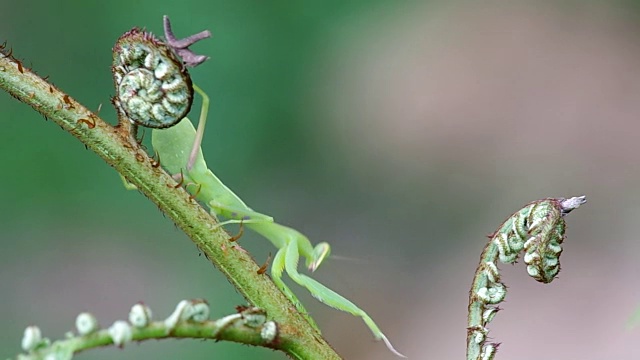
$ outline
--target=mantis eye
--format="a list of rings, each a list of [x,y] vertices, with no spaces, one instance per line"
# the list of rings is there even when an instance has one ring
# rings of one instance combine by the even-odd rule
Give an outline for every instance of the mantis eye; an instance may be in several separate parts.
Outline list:
[[[112,71],[117,92],[114,102],[118,110],[124,113],[130,121],[141,126],[153,128],[165,128],[173,126],[187,115],[191,107],[194,95],[192,82],[185,66],[172,49],[149,33],[134,27],[118,39],[113,49],[113,62]]]

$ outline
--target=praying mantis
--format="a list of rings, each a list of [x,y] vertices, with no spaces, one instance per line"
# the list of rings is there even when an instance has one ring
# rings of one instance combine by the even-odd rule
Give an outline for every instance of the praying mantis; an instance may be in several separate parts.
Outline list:
[[[112,70],[118,95],[112,101],[123,118],[135,124],[152,128],[152,146],[165,169],[199,201],[207,206],[213,215],[227,218],[217,226],[229,223],[239,223],[257,232],[270,241],[278,249],[272,263],[271,275],[274,282],[314,328],[318,327],[295,295],[283,281],[282,276],[285,272],[293,281],[306,288],[315,298],[329,306],[362,318],[377,340],[383,340],[389,350],[399,357],[406,357],[394,349],[387,338],[369,315],[350,301],[307,275],[299,273],[297,268],[300,257],[305,258],[308,269],[313,273],[330,254],[330,245],[324,241],[314,247],[306,236],[293,229],[274,222],[272,217],[256,212],[249,207],[223,183],[208,167],[204,159],[201,147],[209,105],[209,99],[205,92],[191,82],[186,66],[195,66],[205,61],[208,57],[196,54],[189,50],[190,45],[212,35],[207,30],[183,39],[177,39],[173,34],[169,20],[165,15],[164,20],[166,43],[155,38],[152,34],[135,27],[121,36],[113,49],[113,63]],[[203,97],[202,106],[197,131],[186,116],[191,107],[194,90]],[[131,188],[125,181],[125,187]]]
[[[210,98],[200,88],[194,85],[194,90],[203,97],[201,112],[197,131],[187,117],[168,129],[152,129],[152,145],[161,160],[161,164],[169,173],[174,174],[194,197],[208,207],[213,215],[221,216],[229,220],[219,224],[219,226],[229,223],[240,223],[258,233],[267,239],[278,249],[272,263],[271,274],[274,282],[317,330],[317,326],[295,295],[283,281],[282,276],[284,272],[295,282],[308,290],[312,296],[329,306],[362,318],[377,340],[382,340],[390,351],[400,357],[406,357],[394,348],[391,343],[369,315],[349,300],[312,278],[297,271],[300,256],[304,258],[309,271],[315,271],[330,254],[330,245],[324,241],[313,247],[308,238],[294,229],[274,222],[272,217],[256,212],[249,207],[220,180],[207,166],[200,146],[205,128]]]

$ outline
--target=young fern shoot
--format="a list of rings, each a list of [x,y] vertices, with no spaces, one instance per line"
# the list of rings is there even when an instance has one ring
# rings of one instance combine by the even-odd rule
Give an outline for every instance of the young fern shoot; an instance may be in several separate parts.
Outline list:
[[[308,276],[298,272],[298,263],[301,256],[305,258],[308,270],[315,271],[331,251],[328,243],[323,242],[313,247],[308,238],[294,229],[275,223],[271,217],[254,211],[250,208],[226,186],[222,183],[208,167],[204,159],[199,143],[202,138],[209,100],[206,94],[194,84],[194,90],[203,96],[203,108],[197,132],[187,117],[173,127],[166,129],[154,129],[152,133],[152,147],[159,155],[163,166],[171,173],[182,177],[182,184],[200,201],[208,206],[212,214],[226,218],[230,222],[240,223],[267,238],[278,250],[273,260],[271,272],[273,281],[294,304],[313,326],[318,327],[294,294],[282,280],[282,275],[285,271],[292,280],[304,287],[318,300],[334,308],[362,318],[377,339],[383,341],[391,352],[398,356],[403,357],[394,347],[368,314],[347,299]]]
[[[562,251],[561,245],[564,239],[565,227],[564,216],[586,202],[586,196],[568,198],[548,198],[532,202],[505,220],[495,233],[489,236],[490,240],[483,251],[479,265],[476,271],[469,297],[467,337],[467,360],[493,360],[498,347],[496,343],[486,343],[488,332],[487,326],[500,309],[496,306],[504,300],[507,292],[506,287],[501,281],[497,263],[498,259],[504,263],[510,264],[516,261],[521,251],[525,250],[524,260],[529,275],[539,282],[549,283],[556,277],[560,270],[559,258]]]

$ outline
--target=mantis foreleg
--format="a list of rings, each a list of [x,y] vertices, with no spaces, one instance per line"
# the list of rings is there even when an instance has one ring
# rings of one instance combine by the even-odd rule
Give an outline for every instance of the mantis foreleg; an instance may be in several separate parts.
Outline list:
[[[284,282],[282,279],[282,274],[286,264],[286,248],[280,248],[276,254],[271,265],[271,271],[272,279],[275,284],[296,307],[296,308],[316,330],[320,331],[316,323],[294,293],[290,289]]]
[[[193,142],[192,148],[190,152],[189,159],[187,163],[187,171],[191,170],[201,149],[201,145],[206,124],[209,105],[209,98],[207,94],[201,89],[197,85],[193,84],[193,87],[196,92],[202,96],[202,104],[200,116],[195,138]]]

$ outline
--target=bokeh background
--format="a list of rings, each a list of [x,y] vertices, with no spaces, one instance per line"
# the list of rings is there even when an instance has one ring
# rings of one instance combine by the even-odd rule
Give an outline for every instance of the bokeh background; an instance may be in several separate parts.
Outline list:
[[[209,28],[214,35],[193,48],[212,59],[191,72],[194,81],[211,95],[212,103],[204,147],[208,163],[221,178],[252,207],[304,232],[313,242],[330,241],[336,256],[313,275],[369,312],[399,350],[413,359],[463,359],[468,289],[487,235],[520,206],[537,198],[588,194],[589,204],[570,215],[560,278],[546,286],[529,279],[523,265],[501,266],[509,292],[502,311],[491,325],[491,337],[501,343],[498,359],[638,359],[640,330],[626,327],[640,301],[639,262],[640,178],[640,6],[638,1],[330,1],[110,1],[5,1],[0,7],[0,42],[6,39],[18,58],[93,110],[102,104],[101,116],[115,123],[115,113],[108,100],[114,93],[110,70],[112,44],[125,31],[136,25],[162,35],[161,16],[168,13],[179,38]],[[105,326],[125,317],[131,304],[143,299],[159,319],[169,314],[181,298],[208,298],[214,317],[227,314],[244,301],[182,233],[139,193],[124,190],[118,175],[78,141],[9,95],[0,93],[0,159],[3,165],[0,186],[0,358],[16,355],[25,325],[38,324],[48,338],[62,338],[80,311],[92,311]],[[228,343],[168,340],[90,351],[78,359],[283,359],[280,353]],[[330,343],[347,359],[393,359],[358,318],[327,308],[294,284],[293,289],[312,312]],[[261,262],[273,248],[266,240],[247,232],[240,243]]]

